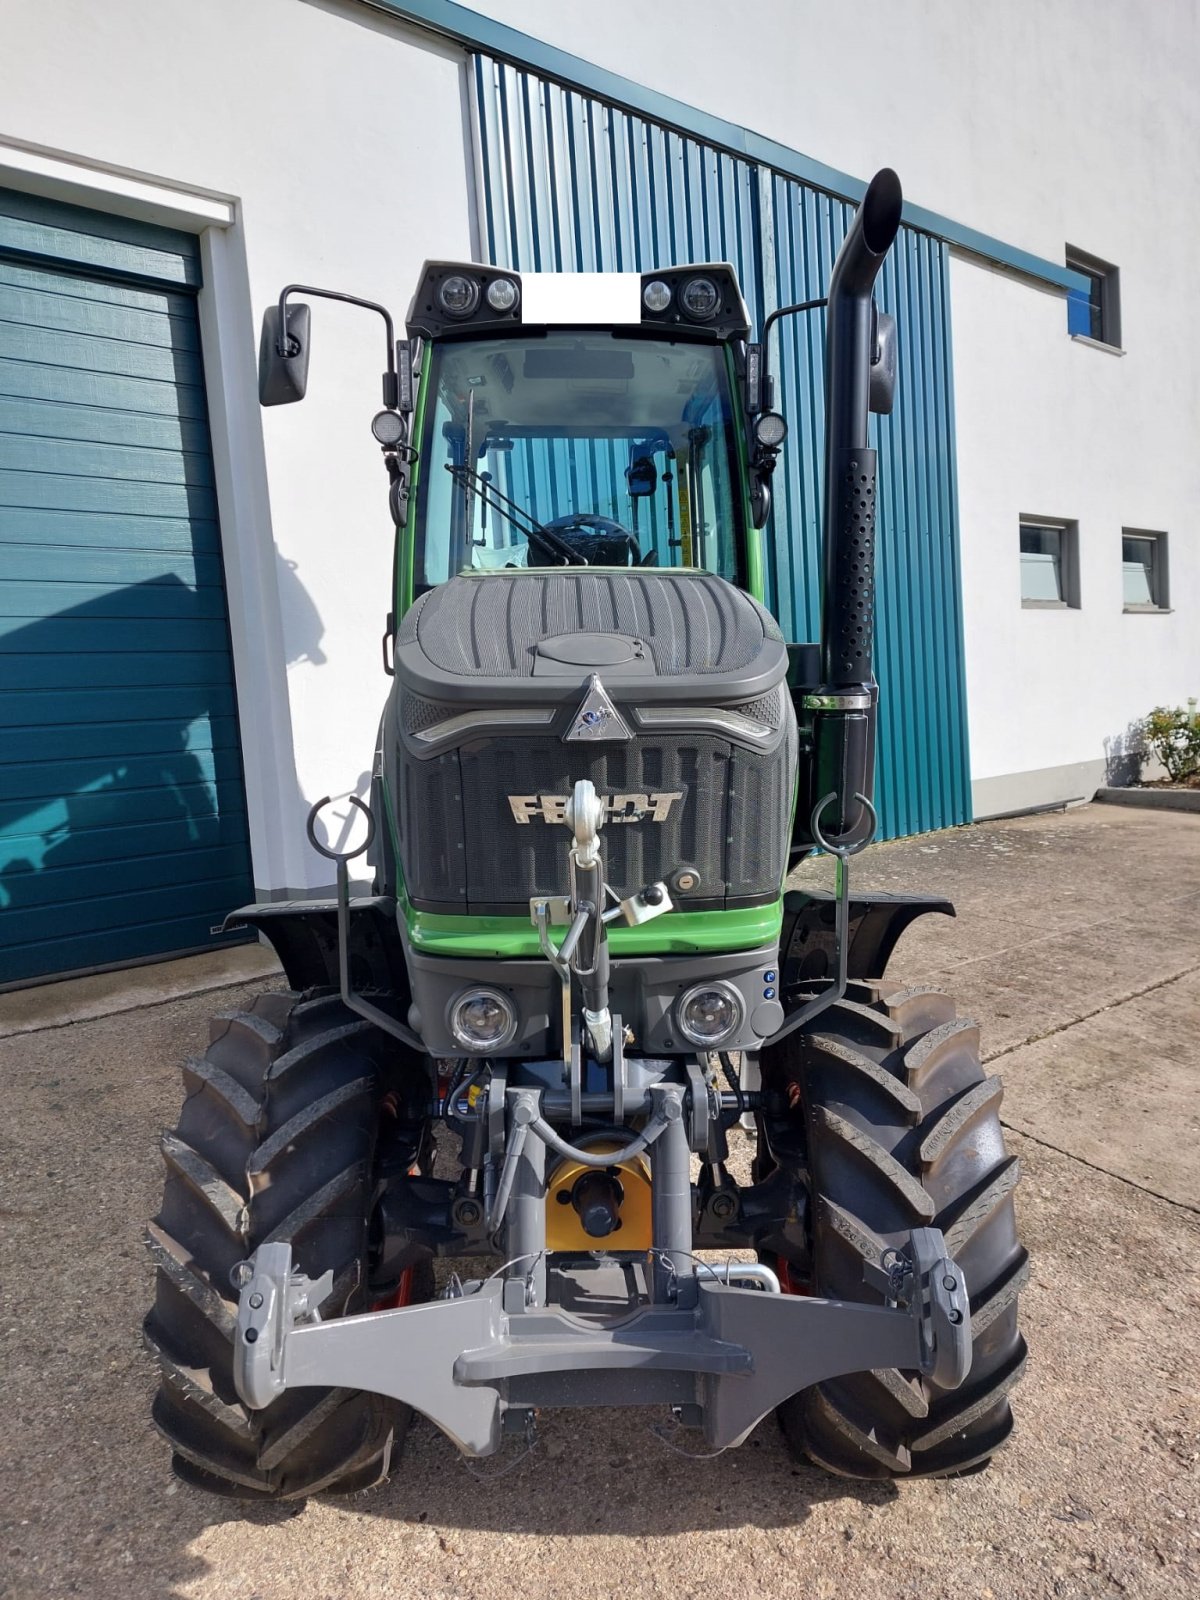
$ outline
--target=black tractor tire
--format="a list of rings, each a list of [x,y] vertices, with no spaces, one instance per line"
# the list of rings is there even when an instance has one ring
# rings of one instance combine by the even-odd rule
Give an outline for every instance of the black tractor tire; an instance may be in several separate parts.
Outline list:
[[[382,1481],[411,1421],[411,1411],[381,1396],[344,1389],[301,1388],[287,1392],[263,1411],[250,1411],[238,1397],[231,1377],[236,1299],[229,1272],[266,1240],[290,1241],[296,1266],[313,1279],[333,1269],[333,1295],[321,1306],[322,1319],[372,1308],[367,1283],[367,1227],[373,1196],[373,1168],[390,1040],[346,1008],[336,996],[279,992],[262,995],[250,1007],[213,1018],[207,1053],[184,1066],[186,1097],[177,1128],[162,1137],[166,1177],[161,1211],[148,1228],[147,1241],[157,1268],[155,1302],[144,1323],[144,1338],[161,1371],[152,1417],[172,1446],[174,1471],[187,1484],[240,1499],[289,1499],[326,1491],[352,1492]],[[426,1264],[410,1300],[430,1295],[430,1269]]]
[[[958,1390],[941,1390],[917,1373],[883,1370],[835,1378],[799,1392],[777,1410],[791,1450],[835,1473],[860,1479],[957,1475],[983,1467],[1013,1429],[1009,1392],[1022,1376],[1027,1350],[1017,1325],[1017,1297],[1028,1276],[1028,1258],[1018,1239],[1013,1200],[1020,1167],[1005,1149],[998,1111],[1002,1085],[980,1066],[978,1025],[956,1017],[952,1000],[937,991],[881,982],[852,982],[845,997],[814,1021],[812,1035],[797,1033],[763,1056],[764,1079],[782,1083],[805,1124],[811,1191],[812,1293],[862,1303],[880,1303],[882,1297],[862,1280],[864,1260],[877,1259],[884,1246],[902,1245],[913,1227],[938,1226],[965,1276],[971,1303],[973,1358],[967,1380]]]

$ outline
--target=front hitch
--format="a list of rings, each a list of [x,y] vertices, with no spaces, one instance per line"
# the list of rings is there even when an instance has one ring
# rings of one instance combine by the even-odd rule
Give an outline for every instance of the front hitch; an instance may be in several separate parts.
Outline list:
[[[919,1372],[944,1389],[963,1382],[971,1362],[970,1310],[963,1277],[937,1229],[917,1229],[903,1251],[890,1250],[864,1274],[888,1301],[880,1306],[776,1294],[765,1276],[759,1288],[735,1288],[721,1270],[675,1255],[669,1269],[685,1292],[651,1304],[647,1287],[630,1290],[625,1314],[601,1325],[572,1315],[565,1274],[555,1280],[563,1305],[512,1292],[521,1280],[491,1278],[428,1304],[320,1322],[319,1305],[331,1288],[327,1275],[315,1284],[293,1269],[290,1245],[266,1243],[236,1272],[239,1289],[233,1376],[239,1395],[253,1410],[265,1407],[291,1387],[345,1387],[385,1394],[422,1412],[469,1456],[492,1454],[513,1422],[530,1426],[536,1408],[644,1404],[673,1405],[684,1422],[702,1429],[709,1450],[739,1445],[763,1417],[797,1391],[847,1373],[888,1368]],[[590,1270],[628,1281],[636,1270],[593,1264]]]

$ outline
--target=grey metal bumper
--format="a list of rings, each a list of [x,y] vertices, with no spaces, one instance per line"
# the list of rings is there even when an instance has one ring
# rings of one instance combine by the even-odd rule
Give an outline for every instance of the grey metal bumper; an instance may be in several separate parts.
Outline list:
[[[877,1306],[766,1293],[693,1277],[681,1280],[677,1305],[647,1305],[605,1326],[555,1306],[526,1308],[523,1279],[492,1280],[457,1298],[323,1322],[310,1319],[329,1286],[293,1275],[288,1244],[264,1244],[244,1270],[237,1323],[234,1375],[238,1392],[249,1407],[264,1408],[287,1388],[312,1385],[365,1389],[391,1396],[424,1414],[468,1455],[486,1456],[500,1447],[506,1410],[530,1417],[535,1407],[669,1405],[681,1408],[682,1420],[701,1427],[711,1450],[738,1445],[773,1407],[803,1388],[841,1374],[888,1367],[925,1372],[946,1388],[961,1384],[970,1366],[970,1316],[961,1274],[947,1255],[941,1233],[917,1229],[904,1266],[876,1269],[898,1290],[899,1303]]]

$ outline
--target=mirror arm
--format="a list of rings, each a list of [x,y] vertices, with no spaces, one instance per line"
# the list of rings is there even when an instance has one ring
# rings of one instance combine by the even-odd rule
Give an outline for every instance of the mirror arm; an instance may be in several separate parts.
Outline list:
[[[310,285],[290,284],[283,288],[279,297],[279,316],[280,338],[276,345],[276,353],[281,358],[297,355],[300,351],[291,348],[293,341],[286,336],[288,296],[294,293],[312,295],[353,305],[376,312],[385,320],[387,351],[386,367],[383,377],[383,402],[386,409],[395,410],[399,399],[399,381],[396,363],[394,324],[390,312],[382,305],[347,293],[319,288]]]
[[[768,315],[763,325],[758,351],[758,359],[754,363],[754,392],[749,397],[750,402],[747,407],[752,415],[762,410],[770,410],[773,406],[773,382],[769,369],[769,336],[774,323],[784,316],[810,311],[827,305],[827,298],[820,298],[776,308]],[[748,380],[752,374],[748,368]]]

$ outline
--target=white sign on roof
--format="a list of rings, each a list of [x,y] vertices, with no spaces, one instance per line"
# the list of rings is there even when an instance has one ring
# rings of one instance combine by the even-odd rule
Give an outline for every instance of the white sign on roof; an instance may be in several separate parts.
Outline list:
[[[536,325],[589,325],[636,324],[641,321],[641,276],[635,273],[566,272],[522,274],[520,279],[522,296],[522,323]]]

